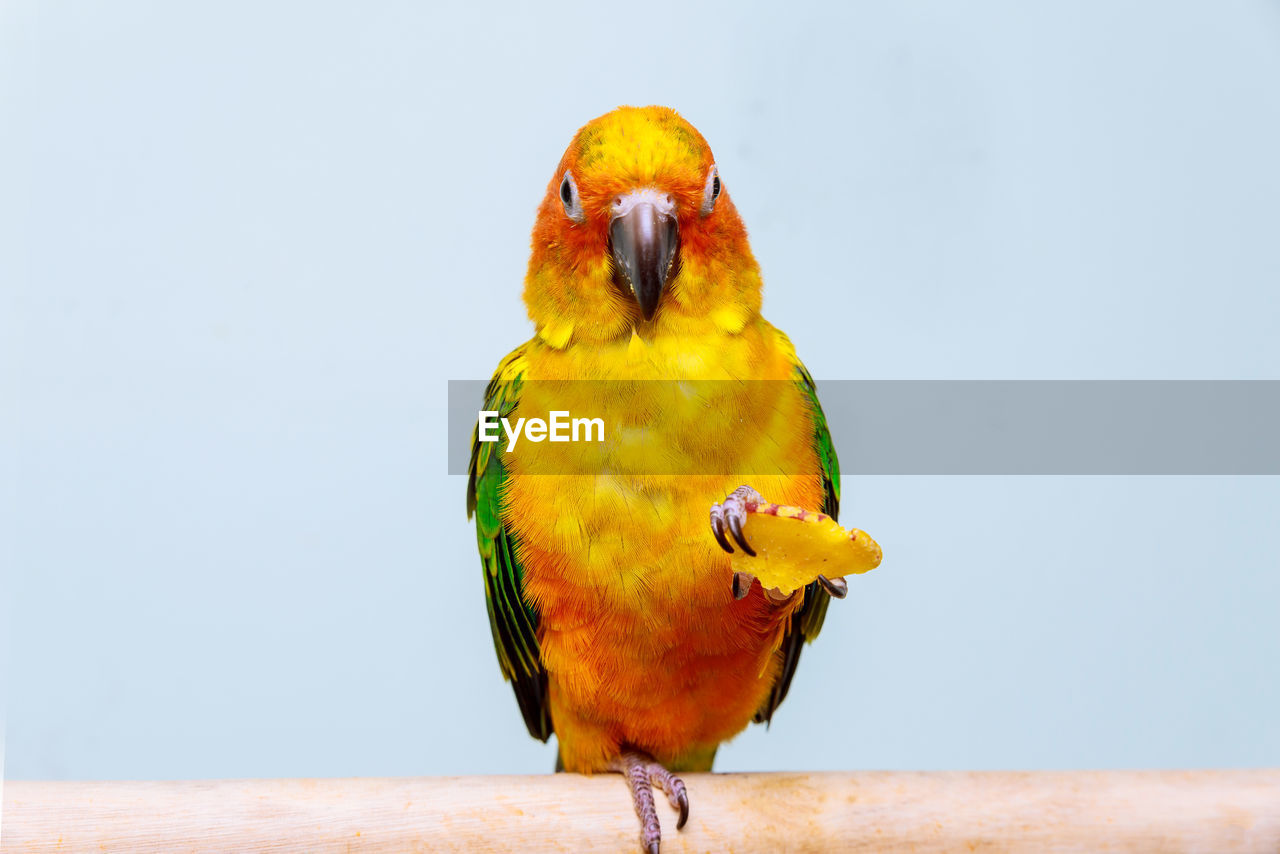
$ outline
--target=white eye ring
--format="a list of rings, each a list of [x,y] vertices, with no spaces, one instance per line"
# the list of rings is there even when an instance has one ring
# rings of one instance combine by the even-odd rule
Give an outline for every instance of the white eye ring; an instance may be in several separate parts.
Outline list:
[[[722,188],[717,168],[714,163],[708,173],[704,190],[704,194],[700,212],[703,217],[708,216],[713,210]]]
[[[565,171],[559,189],[559,195],[563,205],[566,216],[572,221],[578,224],[584,223],[586,218],[576,184],[570,171]]]

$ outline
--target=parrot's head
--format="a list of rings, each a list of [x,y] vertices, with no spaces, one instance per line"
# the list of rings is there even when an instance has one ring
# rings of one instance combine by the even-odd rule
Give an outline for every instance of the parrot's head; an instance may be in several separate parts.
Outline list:
[[[555,348],[571,341],[603,341],[708,322],[735,333],[760,311],[761,281],[743,224],[723,185],[711,151],[701,134],[675,111],[664,107],[621,107],[590,122],[578,131],[557,167],[538,212],[524,297],[541,338]]]

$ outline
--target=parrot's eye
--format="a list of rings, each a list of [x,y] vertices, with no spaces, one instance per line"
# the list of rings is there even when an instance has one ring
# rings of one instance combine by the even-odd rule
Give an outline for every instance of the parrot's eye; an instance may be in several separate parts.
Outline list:
[[[560,185],[559,194],[567,217],[572,221],[579,224],[585,221],[585,213],[582,207],[575,181],[571,173],[567,170]]]
[[[721,183],[716,166],[713,164],[708,175],[704,191],[704,197],[700,210],[701,216],[706,216],[711,213],[721,192]]]

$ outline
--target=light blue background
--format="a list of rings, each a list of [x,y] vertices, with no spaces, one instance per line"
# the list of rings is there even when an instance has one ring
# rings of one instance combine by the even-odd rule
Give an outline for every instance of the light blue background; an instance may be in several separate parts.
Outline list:
[[[462,479],[445,475],[446,380],[487,378],[501,356],[532,334],[519,297],[535,205],[575,128],[621,102],[676,105],[709,139],[766,275],[766,315],[789,333],[818,378],[1280,378],[1280,5],[1274,2],[947,3],[701,5],[652,1],[637,5],[206,3],[7,3],[0,12],[0,283],[3,287],[7,532],[7,775],[14,778],[152,778],[537,772],[551,769],[554,749],[530,740],[494,661]],[[846,480],[845,520],[875,534],[887,559],[836,605],[770,732],[757,726],[722,750],[719,769],[1280,766],[1280,485],[1275,478],[872,477]]]

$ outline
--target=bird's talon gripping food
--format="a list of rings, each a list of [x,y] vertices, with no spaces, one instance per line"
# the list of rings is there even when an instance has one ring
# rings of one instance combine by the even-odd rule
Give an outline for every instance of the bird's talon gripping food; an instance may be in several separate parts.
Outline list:
[[[857,529],[845,529],[825,514],[797,507],[761,502],[746,502],[746,522],[743,529],[757,555],[753,557],[738,550],[731,554],[731,567],[737,573],[758,579],[766,592],[776,591],[785,596],[815,581],[828,582],[822,585],[830,592],[832,586],[841,589],[844,575],[864,573],[878,566],[882,556],[880,546],[866,533]]]

